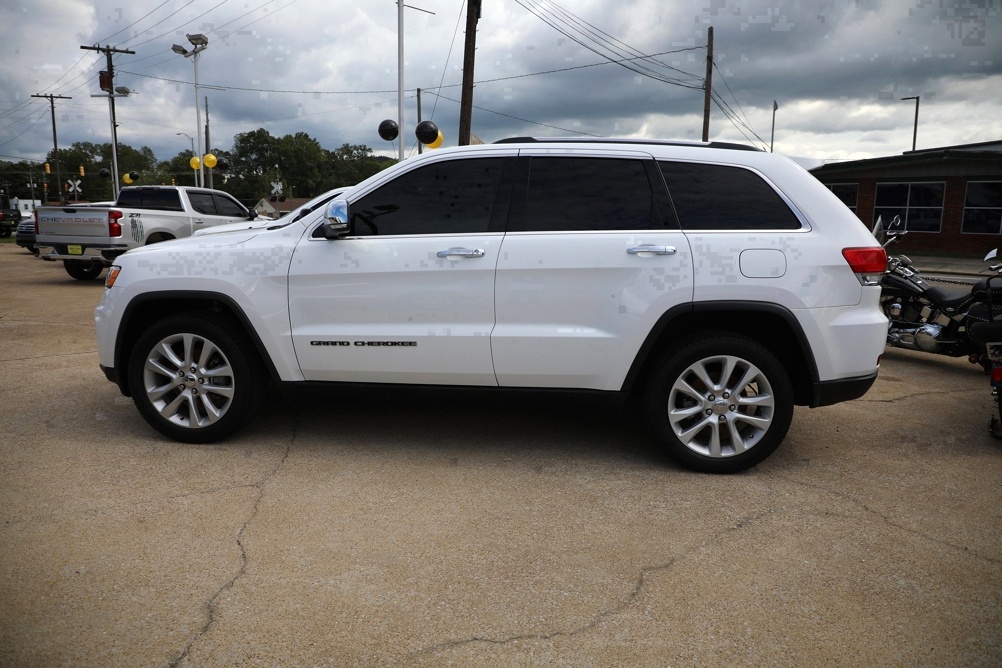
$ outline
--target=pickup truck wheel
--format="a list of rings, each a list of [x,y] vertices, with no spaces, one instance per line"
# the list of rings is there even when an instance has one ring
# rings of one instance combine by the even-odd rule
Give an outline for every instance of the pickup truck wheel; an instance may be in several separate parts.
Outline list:
[[[212,314],[192,313],[168,318],[152,326],[139,337],[128,364],[128,381],[135,404],[148,423],[158,431],[175,440],[191,443],[208,443],[227,437],[245,423],[259,406],[264,397],[265,373],[258,357],[245,337],[226,319]]]
[[[662,360],[649,378],[644,395],[644,408],[649,428],[671,457],[687,467],[705,472],[730,473],[745,470],[761,462],[778,447],[787,433],[793,415],[793,396],[791,383],[781,364],[771,352],[751,339],[731,334],[712,334],[684,344],[675,352]]]
[[[97,278],[101,273],[103,269],[103,265],[97,262],[76,260],[65,260],[64,267],[67,273],[76,280],[92,280]]]

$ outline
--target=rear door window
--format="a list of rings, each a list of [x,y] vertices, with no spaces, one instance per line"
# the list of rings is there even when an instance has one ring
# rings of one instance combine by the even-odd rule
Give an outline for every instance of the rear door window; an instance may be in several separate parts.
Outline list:
[[[642,159],[566,157],[531,157],[525,205],[524,231],[600,231],[643,230],[661,226],[653,191]]]
[[[708,164],[658,161],[682,230],[791,230],[802,228],[801,222],[780,195],[758,175],[749,170],[737,167]]]

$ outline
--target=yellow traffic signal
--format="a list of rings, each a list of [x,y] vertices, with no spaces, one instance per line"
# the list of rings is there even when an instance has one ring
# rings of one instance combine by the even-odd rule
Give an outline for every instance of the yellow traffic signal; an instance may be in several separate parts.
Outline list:
[[[51,174],[50,168],[50,164],[46,162],[44,165],[44,171],[46,175]]]
[[[80,165],[79,168],[79,174],[81,177],[85,176],[85,169],[83,165]]]

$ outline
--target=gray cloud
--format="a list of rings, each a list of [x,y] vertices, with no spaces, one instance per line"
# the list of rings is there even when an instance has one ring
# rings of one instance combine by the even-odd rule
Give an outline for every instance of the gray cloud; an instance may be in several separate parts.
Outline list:
[[[711,120],[711,138],[768,144],[773,100],[777,100],[776,149],[788,154],[831,159],[893,154],[909,149],[914,107],[898,98],[921,94],[920,148],[1002,138],[1002,42],[991,38],[1002,29],[1002,0],[818,0],[814,2],[763,0],[706,0],[702,6],[646,0],[603,1],[493,0],[485,2],[478,32],[474,132],[487,141],[518,134],[561,135],[572,133],[699,139],[703,91],[673,85],[609,63],[526,9],[586,32],[584,40],[607,56],[613,43],[621,53],[661,54],[648,73],[691,81],[704,77],[706,28],[715,27],[714,92],[739,120],[733,122],[715,105]],[[209,99],[214,145],[229,148],[234,134],[264,128],[275,135],[305,131],[330,149],[345,143],[366,144],[388,155],[395,151],[375,133],[379,120],[396,117],[397,18],[395,2],[295,0],[171,3],[156,8],[97,0],[86,6],[76,0],[44,0],[0,8],[3,24],[19,26],[4,46],[4,66],[0,72],[0,156],[40,159],[52,146],[48,101],[30,98],[43,92],[73,97],[56,103],[60,146],[78,141],[105,142],[111,137],[106,100],[97,98],[97,71],[104,68],[104,58],[79,46],[106,43],[137,52],[115,57],[116,82],[138,92],[117,102],[120,142],[150,147],[164,160],[186,149],[195,124],[192,62],[171,52],[171,43],[187,44],[184,33],[205,32],[211,43],[198,62],[200,80]],[[422,112],[441,126],[448,146],[456,142],[464,17],[460,0],[421,0],[411,3],[436,14],[405,9],[406,128],[416,121],[415,87],[423,87]]]

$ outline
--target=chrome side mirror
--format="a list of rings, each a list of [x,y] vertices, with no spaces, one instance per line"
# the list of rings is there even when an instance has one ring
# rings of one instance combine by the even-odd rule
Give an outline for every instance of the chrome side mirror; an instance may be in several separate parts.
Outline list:
[[[349,233],[349,223],[348,204],[347,200],[338,198],[330,202],[325,209],[325,220],[320,229],[324,237],[328,239],[336,239],[344,236]]]

